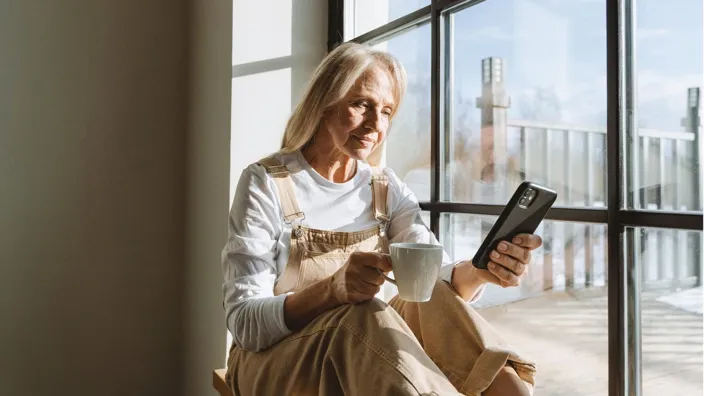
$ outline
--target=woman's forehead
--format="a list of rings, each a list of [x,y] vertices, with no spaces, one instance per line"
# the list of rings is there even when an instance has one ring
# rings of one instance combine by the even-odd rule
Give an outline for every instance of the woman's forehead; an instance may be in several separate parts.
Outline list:
[[[389,72],[379,66],[375,66],[368,69],[361,75],[355,83],[351,91],[354,94],[366,94],[376,96],[378,100],[382,100],[388,104],[394,104],[394,82]]]

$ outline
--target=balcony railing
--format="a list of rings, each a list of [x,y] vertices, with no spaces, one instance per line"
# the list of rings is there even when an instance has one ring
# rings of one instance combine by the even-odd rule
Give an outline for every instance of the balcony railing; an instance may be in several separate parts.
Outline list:
[[[606,200],[606,129],[598,127],[574,126],[523,120],[507,120],[507,139],[519,141],[518,159],[520,163],[520,179],[538,182],[555,189],[559,192],[558,205],[568,207],[603,207]],[[638,204],[641,209],[680,211],[699,210],[699,171],[696,146],[697,134],[690,132],[661,131],[652,129],[639,129],[637,138],[633,141],[637,163],[631,163],[631,202]],[[544,289],[552,288],[555,282],[566,287],[592,286],[596,280],[606,280],[606,266],[596,266],[598,255],[606,259],[605,226],[567,223],[563,224],[546,223],[542,231],[548,246],[542,259]],[[700,284],[699,274],[700,260],[696,240],[699,236],[688,231],[655,229],[644,229],[641,233],[639,249],[645,287],[671,286],[676,287]],[[557,272],[555,265],[563,268]]]

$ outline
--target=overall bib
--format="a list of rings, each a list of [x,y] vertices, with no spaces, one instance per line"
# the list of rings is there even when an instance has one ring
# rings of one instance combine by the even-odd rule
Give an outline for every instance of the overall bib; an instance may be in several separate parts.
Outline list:
[[[423,303],[407,302],[395,297],[387,304],[376,298],[357,305],[345,305],[321,314],[303,329],[291,334],[268,349],[260,352],[251,352],[232,346],[228,360],[226,380],[235,395],[353,395],[464,395],[479,396],[491,383],[496,375],[505,365],[510,364],[530,387],[534,384],[535,364],[519,357],[500,337],[497,332],[443,280],[436,283],[431,300]],[[299,224],[305,216],[298,206],[289,170],[272,156],[260,161],[276,184],[285,222],[292,227],[289,257],[284,271],[273,289],[276,295],[300,290],[310,284],[332,275],[344,264],[351,253],[358,251],[374,251],[388,253],[388,239],[386,232],[389,222],[386,201],[389,181],[380,168],[372,168],[372,207],[378,226],[357,232],[341,232],[312,229]]]

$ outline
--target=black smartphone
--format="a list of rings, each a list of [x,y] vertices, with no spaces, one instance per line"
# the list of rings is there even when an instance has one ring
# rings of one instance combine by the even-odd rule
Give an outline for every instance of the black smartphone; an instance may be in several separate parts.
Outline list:
[[[556,192],[534,183],[526,181],[519,186],[482,243],[472,260],[473,265],[480,269],[487,269],[491,253],[497,246],[500,241],[510,241],[517,235],[523,233],[533,234],[544,218],[556,200],[557,196]]]

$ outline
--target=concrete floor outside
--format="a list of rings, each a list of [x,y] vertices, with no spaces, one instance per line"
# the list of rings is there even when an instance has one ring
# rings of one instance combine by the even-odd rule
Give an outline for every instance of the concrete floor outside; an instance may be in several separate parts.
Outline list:
[[[509,342],[523,353],[537,362],[538,374],[535,394],[542,396],[587,396],[608,395],[608,348],[606,287],[546,292],[534,297],[480,309],[482,313],[505,337]],[[702,396],[703,360],[702,287],[681,292],[644,292],[641,297],[643,396]],[[490,291],[486,297],[490,300],[497,296]]]

